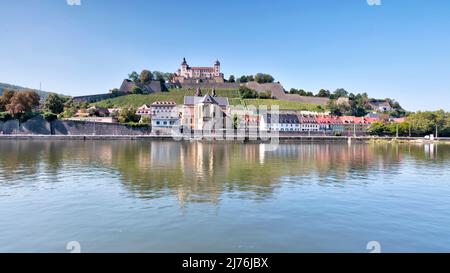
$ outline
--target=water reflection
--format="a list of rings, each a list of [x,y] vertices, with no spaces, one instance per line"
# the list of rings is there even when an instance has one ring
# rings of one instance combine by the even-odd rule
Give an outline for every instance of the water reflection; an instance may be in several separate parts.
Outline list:
[[[270,198],[275,190],[283,183],[309,183],[309,176],[317,176],[320,185],[345,184],[348,178],[356,177],[360,184],[369,183],[373,172],[395,175],[400,172],[402,164],[406,162],[416,164],[418,168],[424,165],[437,171],[443,166],[448,166],[450,155],[450,146],[428,145],[362,145],[318,144],[290,144],[282,145],[275,151],[266,151],[264,145],[252,144],[206,144],[194,142],[122,141],[88,142],[74,141],[0,141],[0,185],[16,183],[24,187],[35,182],[44,172],[49,181],[57,181],[59,176],[65,176],[69,172],[89,173],[95,167],[118,177],[128,192],[141,198],[158,198],[169,194],[177,197],[181,204],[189,202],[209,202],[218,204],[223,193],[238,193],[237,198],[259,199]]]

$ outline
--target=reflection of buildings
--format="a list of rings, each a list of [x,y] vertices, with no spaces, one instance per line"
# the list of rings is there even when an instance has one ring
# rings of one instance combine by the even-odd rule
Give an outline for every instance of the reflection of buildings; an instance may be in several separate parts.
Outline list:
[[[31,142],[3,141],[0,146],[0,181],[20,181],[25,173],[16,171],[24,169],[28,175],[48,170],[57,178],[66,166],[76,166],[76,170],[81,172],[95,168],[112,169],[126,190],[144,199],[151,199],[170,196],[178,199],[181,204],[203,202],[219,204],[224,193],[238,193],[237,198],[254,199],[263,199],[271,196],[283,177],[294,177],[291,183],[347,183],[349,177],[357,175],[361,183],[370,183],[373,172],[395,174],[400,171],[404,156],[408,158],[407,164],[419,166],[431,158],[434,166],[448,166],[450,155],[450,148],[443,146],[403,145],[372,145],[310,144],[282,144],[274,151],[264,149],[265,145],[253,144],[206,144],[198,142],[145,141],[63,142],[29,141]]]

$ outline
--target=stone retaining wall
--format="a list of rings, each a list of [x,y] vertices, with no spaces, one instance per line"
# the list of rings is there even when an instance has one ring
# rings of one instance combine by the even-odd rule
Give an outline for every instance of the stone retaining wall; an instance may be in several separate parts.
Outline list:
[[[56,120],[52,122],[48,122],[40,117],[31,119],[24,123],[21,123],[17,120],[10,120],[6,122],[0,122],[0,134],[9,135],[17,134],[20,135],[65,135],[69,136],[74,135],[149,135],[151,131],[150,127],[132,127],[119,124],[101,123],[78,121],[66,121]]]

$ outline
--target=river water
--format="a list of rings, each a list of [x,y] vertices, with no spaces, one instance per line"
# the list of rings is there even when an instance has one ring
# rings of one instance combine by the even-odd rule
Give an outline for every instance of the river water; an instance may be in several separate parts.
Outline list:
[[[66,249],[68,242],[76,242],[83,252],[368,252],[367,243],[376,241],[382,252],[450,252],[450,146],[439,145],[337,144],[281,144],[275,152],[260,144],[205,144],[193,142],[124,141],[20,141],[0,140],[0,252],[70,252]]]

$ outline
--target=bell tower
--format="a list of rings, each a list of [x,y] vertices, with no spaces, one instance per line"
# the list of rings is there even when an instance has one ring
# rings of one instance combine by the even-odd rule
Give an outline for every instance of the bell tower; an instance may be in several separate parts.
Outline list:
[[[188,73],[188,67],[189,67],[185,58],[183,58],[183,62],[181,64],[181,76],[186,77]]]
[[[221,72],[220,69],[221,69],[221,65],[219,61],[220,60],[217,60],[214,65],[214,75],[217,77],[219,77]]]

